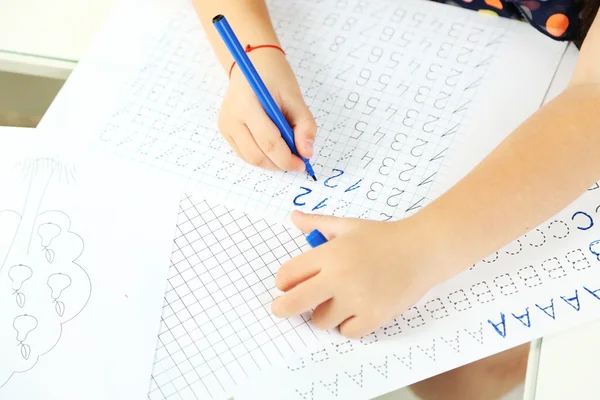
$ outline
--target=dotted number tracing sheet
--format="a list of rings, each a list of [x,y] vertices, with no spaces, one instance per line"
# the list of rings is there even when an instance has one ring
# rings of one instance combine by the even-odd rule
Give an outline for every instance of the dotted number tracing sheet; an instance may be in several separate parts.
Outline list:
[[[600,186],[594,185],[582,198],[555,217],[476,264],[458,277],[435,288],[420,301],[393,321],[360,340],[347,340],[334,331],[322,331],[310,325],[310,314],[283,320],[271,316],[270,303],[277,294],[273,277],[282,262],[308,249],[304,235],[297,230],[188,195],[182,199],[149,395],[148,399],[222,399],[252,381],[261,382],[241,392],[258,398],[319,400],[339,398],[370,398],[511,347],[600,315],[600,237],[596,227],[600,212]]]
[[[127,46],[115,39],[98,44],[69,80],[52,111],[57,123],[88,129],[76,115],[99,118],[100,112],[77,100],[87,81],[125,81],[117,100],[107,106],[109,118],[101,120],[95,143],[123,157],[182,178],[188,183],[181,203],[148,399],[223,399],[255,379],[257,385],[243,394],[260,399],[367,399],[556,330],[599,314],[598,240],[595,223],[600,214],[597,185],[578,204],[437,289],[390,324],[357,341],[347,341],[334,332],[312,328],[309,315],[279,321],[270,314],[270,304],[275,294],[274,275],[281,263],[307,249],[303,234],[280,225],[292,209],[342,216],[387,220],[410,216],[437,196],[456,159],[458,145],[472,144],[473,128],[480,125],[485,90],[503,80],[493,74],[510,42],[530,40],[538,32],[517,29],[520,22],[488,17],[464,9],[418,0],[268,0],[271,17],[318,127],[313,164],[320,181],[314,182],[302,174],[264,171],[247,165],[233,153],[216,128],[219,108],[227,87],[226,75],[215,59],[189,0],[156,0],[127,10],[110,28],[136,36],[140,24],[145,31],[130,57],[113,57],[113,50],[122,56]],[[538,66],[536,59],[521,50],[512,58]],[[544,81],[537,72],[526,83]],[[513,100],[530,94],[528,90],[513,94]],[[97,101],[107,103],[109,89]],[[149,23],[140,15],[156,17]]]
[[[201,191],[237,208],[285,218],[293,207],[310,212],[384,220],[403,217],[415,212],[434,196],[432,187],[443,174],[442,166],[451,147],[468,126],[479,88],[488,80],[487,71],[503,41],[509,21],[486,17],[459,8],[417,1],[361,0],[289,1],[272,0],[269,4],[273,21],[308,104],[317,121],[318,129],[314,156],[311,160],[320,181],[314,182],[303,174],[264,171],[250,166],[237,158],[217,129],[218,111],[227,87],[227,78],[217,62],[190,5],[176,12],[156,40],[148,45],[147,57],[123,94],[121,103],[99,134],[99,141],[119,153],[158,168],[176,173],[200,185]]]

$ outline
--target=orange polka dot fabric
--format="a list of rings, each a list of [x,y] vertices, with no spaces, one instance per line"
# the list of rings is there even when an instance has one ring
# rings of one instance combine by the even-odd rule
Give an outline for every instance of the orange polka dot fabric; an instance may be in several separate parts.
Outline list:
[[[579,8],[576,3],[576,0],[433,0],[459,6],[486,14],[509,18],[520,19],[528,22],[539,31],[553,39],[558,40],[571,40],[575,38],[579,19]]]

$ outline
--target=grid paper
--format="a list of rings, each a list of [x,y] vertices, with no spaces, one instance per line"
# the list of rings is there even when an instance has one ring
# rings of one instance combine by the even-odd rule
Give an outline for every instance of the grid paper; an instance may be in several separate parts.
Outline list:
[[[183,176],[213,198],[238,209],[272,215],[281,220],[294,208],[316,213],[384,220],[407,216],[417,211],[434,196],[436,183],[443,175],[441,169],[451,148],[467,130],[478,100],[478,90],[489,80],[487,72],[511,22],[483,18],[470,11],[417,1],[366,0],[328,0],[317,2],[272,0],[269,5],[273,21],[297,77],[305,99],[319,126],[312,161],[320,182],[313,182],[302,174],[262,171],[247,165],[235,155],[217,130],[219,106],[226,91],[227,81],[203,34],[191,5],[173,2],[155,39],[147,39],[147,55],[99,136],[99,140],[110,150],[157,168]]]
[[[596,184],[574,204],[522,237],[477,263],[461,275],[431,290],[423,299],[385,326],[358,340],[346,340],[334,331],[321,331],[310,326],[310,314],[285,320],[274,319],[270,313],[270,304],[275,295],[273,276],[282,263],[308,249],[303,234],[283,226],[187,195],[182,199],[149,395],[148,399],[223,399],[242,390],[243,398],[325,400],[337,398],[368,398],[428,377],[600,315],[600,240],[593,224],[600,214],[600,192]],[[360,387],[356,387],[357,371],[362,371]]]
[[[305,237],[301,232],[219,206],[211,206],[205,201],[192,198],[186,195],[180,205],[180,212],[162,316],[149,399],[191,399],[218,398],[233,386],[318,341],[331,341],[334,336],[326,331],[312,330],[309,314],[282,320],[271,315],[270,304],[278,292],[274,282],[274,274],[281,264],[307,248]]]

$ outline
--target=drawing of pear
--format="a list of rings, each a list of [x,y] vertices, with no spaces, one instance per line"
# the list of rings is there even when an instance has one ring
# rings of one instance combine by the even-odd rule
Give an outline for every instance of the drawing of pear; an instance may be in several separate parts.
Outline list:
[[[71,278],[67,275],[61,273],[51,274],[48,279],[47,284],[51,290],[51,296],[55,304],[55,310],[58,315],[62,317],[65,311],[65,306],[63,302],[58,300],[60,297],[63,291],[71,285]]]
[[[16,297],[17,305],[21,308],[25,306],[26,297],[24,293],[20,291],[22,287],[24,282],[30,279],[32,275],[32,271],[30,267],[22,264],[12,266],[9,270],[8,275],[12,282],[12,288]]]
[[[53,239],[59,236],[61,232],[61,227],[52,222],[48,222],[39,225],[38,230],[38,235],[41,239],[41,245],[45,254],[46,260],[50,263],[54,262],[55,254],[54,250],[50,248]]]
[[[15,200],[23,198],[20,209],[0,212],[0,305],[4,311],[0,317],[0,331],[8,332],[10,325],[15,329],[17,345],[10,341],[0,341],[0,352],[2,360],[0,364],[0,389],[9,382],[14,373],[27,371],[35,366],[40,356],[52,350],[59,341],[66,324],[82,312],[91,297],[91,281],[86,271],[77,263],[84,250],[83,238],[71,230],[72,222],[68,214],[59,209],[63,192],[71,190],[72,172],[57,160],[37,159],[21,165],[26,179],[22,183],[12,182],[6,187],[0,187],[0,191],[13,190]]]
[[[23,358],[27,360],[31,353],[31,346],[23,342],[27,341],[27,337],[31,331],[32,331],[38,326],[38,322],[36,318],[30,315],[24,314],[16,317],[13,322],[13,326],[17,333],[16,338],[21,348],[21,354]]]

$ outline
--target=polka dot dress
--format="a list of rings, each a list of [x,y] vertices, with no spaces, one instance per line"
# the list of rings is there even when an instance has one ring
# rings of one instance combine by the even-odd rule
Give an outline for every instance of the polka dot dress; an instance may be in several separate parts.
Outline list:
[[[436,0],[436,1],[459,6],[484,13],[503,17],[521,19],[527,21],[538,30],[548,36],[556,40],[572,40],[576,33],[579,10],[574,0],[456,0],[452,1]]]

